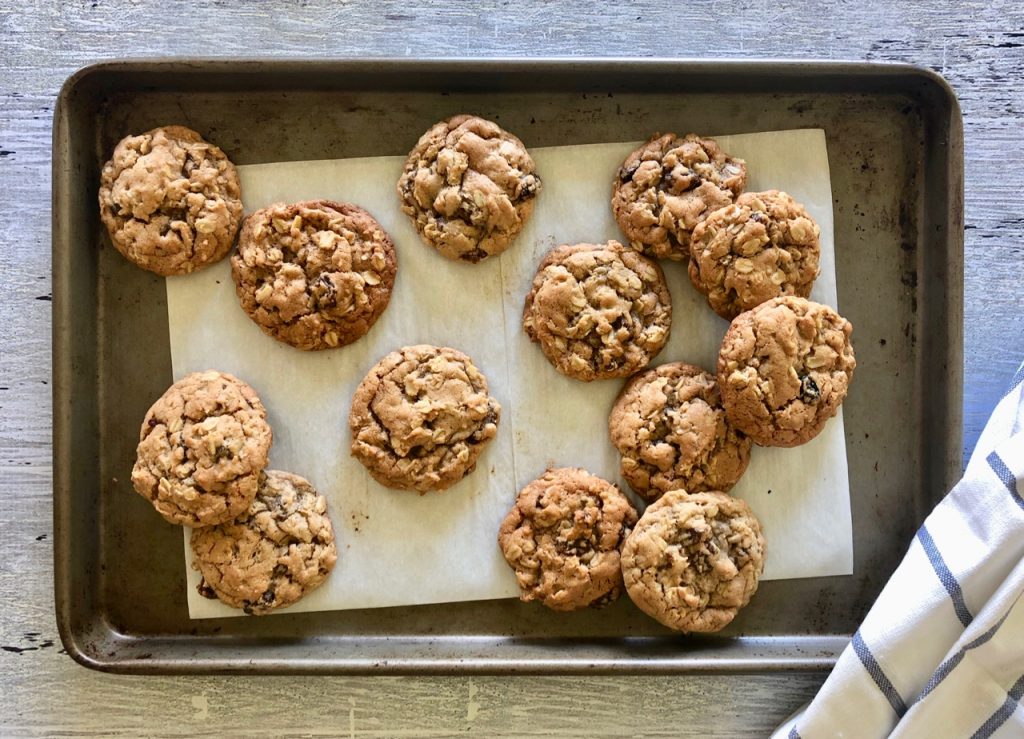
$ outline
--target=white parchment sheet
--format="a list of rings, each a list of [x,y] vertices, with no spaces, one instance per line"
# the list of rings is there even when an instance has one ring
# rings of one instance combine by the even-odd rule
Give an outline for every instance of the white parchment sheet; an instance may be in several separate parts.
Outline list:
[[[451,262],[423,244],[400,208],[395,188],[405,157],[384,157],[239,166],[246,213],[274,202],[321,198],[357,203],[371,212],[393,237],[398,254],[398,274],[390,306],[365,338],[343,349],[306,353],[268,338],[239,308],[227,260],[194,275],[167,279],[169,325],[174,377],[210,368],[231,372],[253,385],[267,407],[274,434],[269,466],[306,476],[327,498],[339,545],[338,565],[325,584],[287,611],[333,610],[514,597],[517,586],[495,543],[498,526],[518,490],[549,466],[580,466],[626,487],[618,473],[618,458],[606,431],[607,413],[623,381],[578,382],[559,375],[520,329],[521,306],[540,258],[554,244],[622,239],[609,206],[611,180],[635,142],[531,149],[544,185],[531,220],[509,251],[476,265]],[[469,354],[484,373],[503,410],[497,437],[483,453],[475,471],[448,491],[423,495],[380,487],[349,454],[348,415],[353,391],[368,369],[392,349],[415,343],[448,344]],[[763,523],[767,542],[766,580],[852,573],[852,536],[843,420],[840,414],[813,442],[794,449],[753,448],[750,468],[732,493],[748,501]],[[716,137],[726,150],[748,161],[748,190],[784,189],[805,205],[821,227],[822,269],[811,298],[837,306],[830,178],[823,130],[799,130]],[[674,301],[671,339],[654,364],[682,360],[711,369],[728,323],[714,314],[689,283],[682,264],[662,262]],[[198,595],[186,530],[185,547],[190,617],[239,616],[241,612]]]

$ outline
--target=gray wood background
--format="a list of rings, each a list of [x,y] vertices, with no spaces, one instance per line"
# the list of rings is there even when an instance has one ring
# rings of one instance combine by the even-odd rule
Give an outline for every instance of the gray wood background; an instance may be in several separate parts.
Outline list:
[[[1018,288],[1024,260],[1024,129],[1024,6],[1012,0],[987,2],[745,1],[570,3],[501,2],[317,0],[235,3],[217,0],[196,5],[178,0],[21,0],[0,0],[0,553],[0,734],[7,736],[186,736],[204,730],[230,735],[438,736],[465,732],[480,735],[763,735],[813,694],[825,675],[807,674],[672,678],[130,678],[88,672],[61,653],[53,615],[51,556],[50,375],[50,132],[55,95],[64,79],[81,66],[111,57],[178,55],[227,56],[548,56],[603,55],[862,59],[912,62],[936,69],[953,84],[963,106],[966,143],[965,451],[969,453],[994,403],[1024,354],[1024,325]]]

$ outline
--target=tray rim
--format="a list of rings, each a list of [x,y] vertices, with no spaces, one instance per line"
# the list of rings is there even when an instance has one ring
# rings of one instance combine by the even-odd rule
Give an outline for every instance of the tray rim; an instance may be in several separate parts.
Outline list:
[[[761,58],[635,57],[613,56],[548,56],[526,57],[504,56],[456,57],[431,56],[427,57],[350,57],[344,56],[308,58],[292,56],[270,57],[244,57],[240,56],[206,57],[175,56],[137,57],[100,59],[78,69],[67,77],[58,94],[54,115],[56,121],[62,103],[82,81],[92,75],[114,71],[190,71],[207,74],[210,70],[257,73],[268,66],[282,72],[318,67],[374,71],[381,66],[398,70],[402,68],[492,72],[499,69],[522,70],[556,65],[572,71],[633,66],[651,71],[662,69],[680,72],[726,72],[762,70],[797,77],[826,73],[839,75],[856,74],[881,77],[900,75],[915,77],[936,86],[950,104],[957,121],[962,117],[958,97],[949,82],[938,72],[928,67],[906,62],[846,59],[765,57]]]
[[[956,93],[944,77],[932,69],[902,62],[824,59],[755,58],[589,57],[336,57],[309,59],[298,57],[171,57],[103,59],[74,71],[61,86],[53,112],[51,204],[52,295],[53,511],[55,613],[60,639],[68,655],[82,666],[106,672],[128,674],[236,674],[257,671],[271,674],[436,675],[481,674],[689,674],[824,670],[833,667],[851,635],[734,637],[730,644],[766,646],[766,655],[708,659],[686,655],[654,659],[628,656],[536,659],[423,657],[381,661],[372,659],[309,659],[163,658],[153,661],[145,653],[121,658],[101,655],[87,646],[90,634],[75,628],[69,607],[72,597],[68,559],[73,490],[69,472],[73,407],[71,392],[72,306],[62,298],[70,286],[68,222],[60,207],[74,189],[74,175],[67,161],[69,100],[88,79],[110,73],[137,72],[153,74],[174,72],[258,74],[268,68],[280,74],[320,70],[400,73],[404,70],[493,73],[528,71],[556,66],[563,72],[602,72],[705,74],[767,74],[790,80],[811,79],[819,76],[917,79],[948,107],[950,134],[945,165],[950,178],[949,192],[957,206],[947,212],[945,248],[955,256],[947,304],[954,320],[947,327],[949,344],[963,356],[963,184],[964,150],[962,113]],[[962,362],[946,371],[950,379],[944,399],[956,428],[949,431],[957,460],[946,460],[948,483],[955,481],[962,465]],[[800,654],[771,654],[773,640],[805,640],[809,649]],[[101,617],[102,635],[117,641],[141,641],[120,633]],[[510,638],[482,636],[473,639],[498,645]],[[407,641],[445,641],[434,637],[407,637]],[[147,636],[143,641],[169,640]]]

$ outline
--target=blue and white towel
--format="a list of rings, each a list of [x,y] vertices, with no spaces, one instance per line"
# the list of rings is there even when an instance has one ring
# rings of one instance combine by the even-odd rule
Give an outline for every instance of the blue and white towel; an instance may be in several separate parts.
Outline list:
[[[1019,487],[1024,474],[1024,364],[984,429],[963,477],[920,527],[905,557],[861,625],[816,697],[775,732],[774,737],[813,739],[821,737],[1024,737],[1024,500]]]

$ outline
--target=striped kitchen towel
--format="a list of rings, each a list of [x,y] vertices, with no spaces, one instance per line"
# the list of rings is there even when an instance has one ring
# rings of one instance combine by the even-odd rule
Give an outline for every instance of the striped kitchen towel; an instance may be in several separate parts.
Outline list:
[[[962,479],[925,520],[905,556],[815,698],[775,731],[774,737],[813,739],[827,737],[1024,737],[1024,502],[1020,484],[1024,474],[1024,364],[1015,374],[1010,390],[998,404],[978,442]]]

